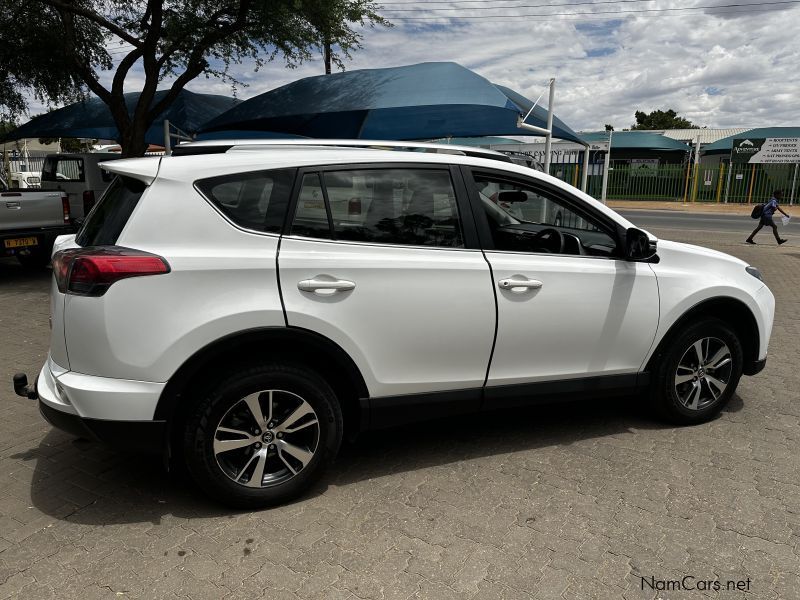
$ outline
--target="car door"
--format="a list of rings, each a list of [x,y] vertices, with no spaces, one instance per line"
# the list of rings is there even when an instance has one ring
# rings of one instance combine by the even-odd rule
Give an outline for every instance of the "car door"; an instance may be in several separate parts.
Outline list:
[[[598,390],[610,382],[623,383],[626,378],[633,382],[653,342],[659,318],[659,300],[656,278],[649,264],[625,261],[620,256],[613,223],[580,199],[559,188],[534,179],[500,171],[464,170],[487,260],[491,265],[497,298],[498,320],[496,343],[487,379],[487,401],[491,401],[493,388],[580,379]],[[541,388],[556,391],[558,386]]]
[[[347,352],[361,370],[373,401],[373,420],[377,397],[402,409],[415,404],[464,403],[477,408],[490,357],[495,328],[495,302],[489,268],[480,250],[459,171],[446,165],[380,165],[307,169],[300,173],[290,214],[292,219],[282,238],[279,253],[279,277],[288,325],[308,329],[329,338]],[[456,392],[429,396],[430,392]]]

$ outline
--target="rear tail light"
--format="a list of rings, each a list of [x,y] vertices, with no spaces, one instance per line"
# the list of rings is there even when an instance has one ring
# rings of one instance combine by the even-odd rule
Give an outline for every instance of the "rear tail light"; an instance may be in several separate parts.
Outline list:
[[[83,193],[83,211],[84,217],[88,215],[95,203],[95,196],[93,190],[85,190]]]
[[[66,194],[62,194],[61,198],[63,213],[63,217],[64,223],[71,223],[70,204],[69,199]]]
[[[85,296],[102,296],[111,285],[117,281],[128,278],[169,273],[170,267],[166,260],[159,256],[145,252],[121,247],[109,246],[111,247],[92,247],[59,251],[53,257],[53,268],[59,292]]]

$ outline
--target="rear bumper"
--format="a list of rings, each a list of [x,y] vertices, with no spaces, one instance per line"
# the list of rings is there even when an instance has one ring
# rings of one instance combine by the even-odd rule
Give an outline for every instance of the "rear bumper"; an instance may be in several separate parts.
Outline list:
[[[52,408],[88,419],[107,421],[152,421],[158,401],[166,384],[149,382],[101,377],[79,373],[65,369],[57,364],[49,356],[39,375],[37,382],[37,390],[40,400]]]
[[[166,431],[166,423],[162,421],[107,421],[91,419],[83,419],[77,415],[64,412],[51,407],[40,399],[39,404],[39,409],[44,419],[56,428],[76,436],[102,442],[119,449],[137,452],[160,454],[164,449]]]
[[[95,377],[68,371],[54,363],[49,356],[36,381],[33,397],[38,399],[40,412],[45,419],[55,427],[77,436],[100,441],[121,449],[159,453],[164,451],[167,431],[166,421],[152,419],[154,408],[164,384]]]

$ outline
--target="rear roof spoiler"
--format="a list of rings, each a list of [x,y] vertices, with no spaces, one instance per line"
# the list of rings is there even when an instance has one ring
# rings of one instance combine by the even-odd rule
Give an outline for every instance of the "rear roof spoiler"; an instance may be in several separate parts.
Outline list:
[[[147,185],[150,185],[156,177],[159,169],[161,157],[157,156],[149,157],[121,159],[99,163],[99,167],[113,174],[130,177],[143,182]]]

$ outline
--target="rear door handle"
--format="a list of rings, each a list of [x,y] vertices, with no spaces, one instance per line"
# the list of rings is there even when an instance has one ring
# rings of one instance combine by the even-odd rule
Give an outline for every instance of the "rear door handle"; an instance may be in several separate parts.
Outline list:
[[[543,284],[541,281],[524,278],[513,278],[502,279],[498,281],[498,286],[502,289],[517,293],[524,292],[531,289],[538,289],[542,288]]]
[[[21,205],[20,202],[16,202],[12,201],[13,202],[6,202],[6,207],[10,209],[21,209]]]
[[[329,276],[320,275],[310,279],[298,281],[297,287],[300,291],[314,293],[318,295],[329,295],[341,292],[349,291],[354,289],[356,284],[352,281],[336,279]]]

